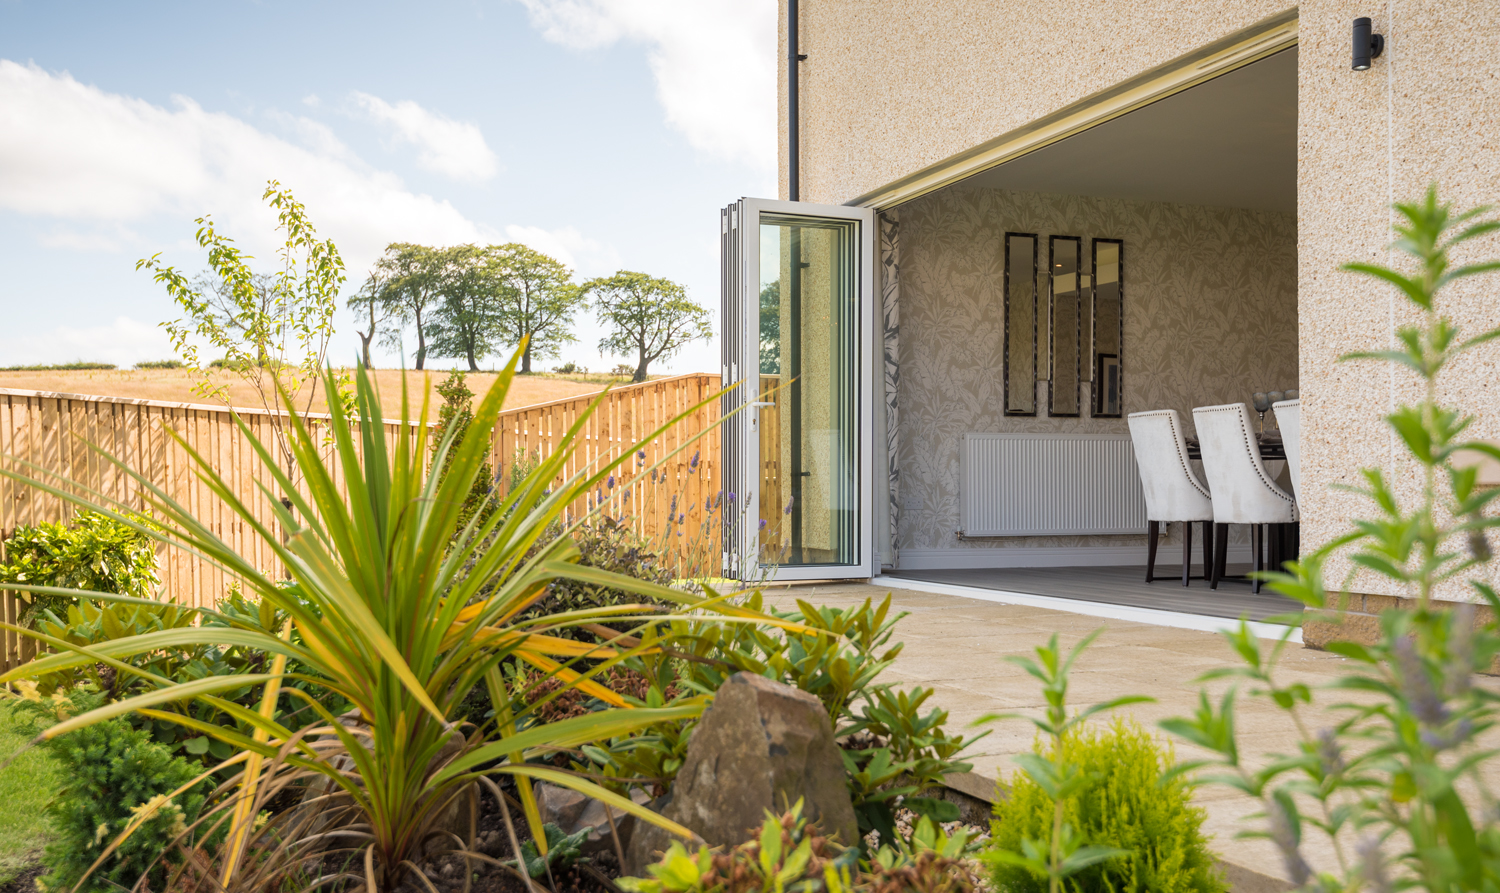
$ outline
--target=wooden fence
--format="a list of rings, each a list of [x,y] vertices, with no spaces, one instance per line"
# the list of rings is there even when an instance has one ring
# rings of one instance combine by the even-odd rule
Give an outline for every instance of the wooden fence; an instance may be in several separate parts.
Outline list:
[[[218,536],[269,571],[276,570],[274,558],[255,534],[195,474],[190,456],[169,430],[211,461],[242,502],[255,508],[260,522],[271,523],[273,514],[259,484],[275,489],[230,412],[223,407],[6,389],[0,389],[0,456],[13,469],[18,461],[32,464],[31,476],[52,477],[135,509],[144,507],[139,484],[89,447],[99,446],[186,506]],[[718,555],[718,523],[713,501],[721,486],[717,400],[711,402],[647,443],[597,495],[606,502],[605,510],[677,557],[691,547],[699,555]],[[717,377],[695,373],[612,389],[583,427],[566,474],[610,462],[657,428],[713,395],[720,388]],[[504,411],[496,428],[492,447],[498,479],[503,487],[513,463],[550,455],[566,431],[597,398],[597,394]],[[194,606],[212,605],[235,582],[210,563],[173,548],[159,553],[163,597]],[[72,504],[38,489],[0,478],[0,541],[10,536],[18,526],[72,518]],[[32,655],[30,640],[0,630],[0,670]],[[263,411],[237,410],[255,437],[270,446],[275,419]],[[0,593],[0,618],[14,624],[20,607],[13,593]],[[310,416],[309,426],[320,437],[329,417]],[[403,422],[386,422],[387,439],[395,438]],[[341,490],[344,484],[338,462],[328,464]],[[704,436],[669,460],[670,455],[698,434]]]

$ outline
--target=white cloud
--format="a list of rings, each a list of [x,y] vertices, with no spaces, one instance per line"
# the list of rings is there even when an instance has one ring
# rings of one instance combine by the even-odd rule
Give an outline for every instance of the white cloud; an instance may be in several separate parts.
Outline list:
[[[765,172],[775,169],[777,121],[776,90],[777,3],[773,0],[523,0],[532,21],[548,40],[578,49],[604,47],[624,39],[649,45],[649,61],[668,123],[683,133],[695,148],[729,160],[745,162]]]
[[[439,245],[492,240],[497,233],[466,218],[448,202],[408,191],[398,176],[365,165],[321,123],[285,116],[302,145],[286,141],[227,114],[207,112],[187,97],[175,97],[170,109],[80,83],[67,74],[52,74],[38,67],[0,60],[0,208],[38,217],[106,225],[114,242],[126,242],[131,227],[165,215],[181,223],[184,237],[191,234],[191,219],[211,212],[222,230],[264,258],[274,246],[274,216],[260,200],[268,179],[276,178],[305,204],[321,235],[335,239],[355,280],[388,243],[397,240]]]
[[[59,326],[50,331],[0,338],[0,352],[9,364],[53,363],[80,360],[128,365],[145,360],[172,356],[170,343],[164,331],[156,326],[119,315],[111,324],[80,328]]]
[[[421,167],[461,181],[483,181],[493,178],[499,170],[499,160],[487,144],[478,126],[472,123],[456,121],[438,113],[426,110],[413,101],[405,100],[392,104],[370,94],[355,91],[351,96],[352,101],[370,119],[392,131],[395,138],[418,147],[418,163]]]
[[[583,236],[576,228],[566,227],[555,230],[548,230],[534,226],[508,225],[505,229],[505,235],[508,241],[520,243],[555,258],[573,269],[579,277],[590,278],[615,272],[620,266],[620,256],[613,247]]]

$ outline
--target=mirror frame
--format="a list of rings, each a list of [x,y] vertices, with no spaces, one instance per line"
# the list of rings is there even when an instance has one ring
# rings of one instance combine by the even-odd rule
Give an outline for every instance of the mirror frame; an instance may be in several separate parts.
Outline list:
[[[1116,419],[1124,417],[1124,357],[1125,277],[1124,240],[1112,238],[1094,238],[1091,245],[1091,264],[1090,305],[1092,316],[1091,362],[1093,383],[1091,398],[1091,417]],[[1099,411],[1103,404],[1103,384],[1099,379],[1099,358],[1103,355],[1098,352],[1099,336],[1098,295],[1098,247],[1101,243],[1116,245],[1118,266],[1117,290],[1119,307],[1118,321],[1119,327],[1116,358],[1119,365],[1119,411],[1115,413],[1106,413]]]
[[[1038,415],[1038,401],[1036,397],[1036,384],[1038,368],[1038,333],[1039,290],[1037,284],[1037,268],[1039,249],[1039,235],[1035,233],[1005,232],[1004,237],[1002,294],[1003,299],[1002,320],[1002,352],[1003,416],[1014,417],[1034,417]],[[1030,343],[1032,356],[1031,403],[1031,410],[1013,410],[1010,403],[1011,389],[1011,357],[1010,350],[1012,334],[1010,323],[1011,279],[1011,243],[1013,238],[1027,238],[1031,240],[1031,301],[1032,305]]]
[[[1074,356],[1075,364],[1073,387],[1077,392],[1082,379],[1082,340],[1085,292],[1081,282],[1082,274],[1082,237],[1053,235],[1049,237],[1048,290],[1049,294],[1048,319],[1049,351],[1048,416],[1059,418],[1080,418],[1083,414],[1083,402],[1076,393],[1074,399],[1076,408],[1074,412],[1056,412],[1055,407],[1058,333],[1056,327],[1055,311],[1057,298],[1055,288],[1056,247],[1061,241],[1074,243],[1076,255],[1075,286],[1077,309],[1073,334],[1075,342]]]

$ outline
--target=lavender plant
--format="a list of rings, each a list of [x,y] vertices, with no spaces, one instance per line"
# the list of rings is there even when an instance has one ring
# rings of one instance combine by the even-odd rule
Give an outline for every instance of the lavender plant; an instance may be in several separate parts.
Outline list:
[[[1440,403],[1441,375],[1459,359],[1500,336],[1500,327],[1466,338],[1439,306],[1439,292],[1456,281],[1500,270],[1500,260],[1456,265],[1450,253],[1459,245],[1500,231],[1487,206],[1458,213],[1432,189],[1417,203],[1398,204],[1393,249],[1409,258],[1403,269],[1365,263],[1349,263],[1344,269],[1392,285],[1408,299],[1419,320],[1398,330],[1393,348],[1352,353],[1343,360],[1391,362],[1422,386],[1420,402],[1399,407],[1385,418],[1401,444],[1416,487],[1398,486],[1381,469],[1365,469],[1359,492],[1373,505],[1372,517],[1355,521],[1352,530],[1278,572],[1265,574],[1273,589],[1302,601],[1313,614],[1344,606],[1351,587],[1393,589],[1410,598],[1409,606],[1383,612],[1376,645],[1333,642],[1328,649],[1350,658],[1353,667],[1323,690],[1287,678],[1278,666],[1291,632],[1264,652],[1244,623],[1228,638],[1243,662],[1203,676],[1237,680],[1216,705],[1203,693],[1195,716],[1165,720],[1161,727],[1213,752],[1214,757],[1182,768],[1209,770],[1201,780],[1228,784],[1264,803],[1258,826],[1241,835],[1271,839],[1283,855],[1288,876],[1305,889],[1333,891],[1422,889],[1436,893],[1500,890],[1500,802],[1487,775],[1497,753],[1483,737],[1494,727],[1499,694],[1473,677],[1492,668],[1500,651],[1500,632],[1493,617],[1500,604],[1492,587],[1474,577],[1493,559],[1486,535],[1500,520],[1486,512],[1500,490],[1479,487],[1476,467],[1463,456],[1500,458],[1500,449],[1464,437],[1475,417]],[[1299,750],[1252,763],[1239,750],[1235,720],[1241,685],[1286,713],[1298,733]],[[1334,864],[1313,868],[1304,850],[1314,837],[1327,843]],[[1337,587],[1327,585],[1324,572],[1338,555],[1352,568]],[[1466,596],[1491,610],[1482,621],[1474,603],[1454,602]],[[1342,696],[1357,696],[1358,702],[1317,703]]]

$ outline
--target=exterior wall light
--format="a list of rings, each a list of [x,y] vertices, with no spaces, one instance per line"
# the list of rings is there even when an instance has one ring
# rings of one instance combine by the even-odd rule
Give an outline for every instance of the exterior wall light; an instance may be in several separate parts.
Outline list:
[[[1385,43],[1383,35],[1373,32],[1371,19],[1367,17],[1360,17],[1353,20],[1352,70],[1363,71],[1370,69],[1372,59],[1377,58],[1382,54]]]

